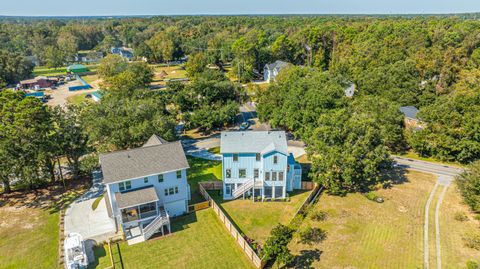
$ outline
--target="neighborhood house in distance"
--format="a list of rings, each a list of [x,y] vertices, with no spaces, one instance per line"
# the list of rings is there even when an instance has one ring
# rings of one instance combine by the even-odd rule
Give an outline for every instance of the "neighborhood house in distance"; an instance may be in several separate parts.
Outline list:
[[[222,169],[223,185],[223,198],[227,200],[230,199],[235,199],[241,196],[252,196],[252,199],[282,199],[287,197],[286,192],[301,188],[301,177],[302,173],[301,166],[295,162],[293,155],[288,153],[287,148],[287,139],[284,131],[249,131],[247,132],[221,132],[221,139]]]
[[[283,61],[278,60],[273,63],[269,64],[266,64],[264,68],[264,80],[268,82],[276,81],[275,80],[276,78],[282,69],[288,66],[288,63]]]
[[[115,219],[118,229],[123,230],[126,238],[130,244],[148,240],[154,233],[170,233],[170,217],[185,214],[188,209],[188,202],[190,198],[190,187],[187,182],[186,170],[189,166],[180,141],[174,142],[167,142],[154,134],[141,148],[119,151],[100,155],[100,162],[107,191],[107,205],[111,211],[111,217]]]

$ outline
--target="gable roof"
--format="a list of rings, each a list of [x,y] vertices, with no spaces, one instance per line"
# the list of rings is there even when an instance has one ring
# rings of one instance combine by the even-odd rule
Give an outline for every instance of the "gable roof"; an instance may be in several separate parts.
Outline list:
[[[279,70],[289,65],[287,64],[289,63],[279,60],[275,61],[275,62],[270,64],[266,64],[266,66],[265,67],[270,70],[278,69]]]
[[[400,107],[400,111],[404,114],[404,116],[411,119],[418,120],[417,115],[419,111],[416,107],[412,106],[403,106],[405,107]]]
[[[169,142],[165,140],[159,136],[155,134],[153,134],[143,146],[144,147],[159,145],[164,144]]]
[[[238,132],[221,132],[221,153],[260,153],[264,154],[273,151],[278,151],[288,156],[286,135],[284,131],[250,131],[242,132],[236,131]]]
[[[182,146],[179,140],[174,142],[142,147],[134,149],[119,151],[100,155],[100,161],[104,178],[104,184],[112,183],[158,174],[190,168]]]

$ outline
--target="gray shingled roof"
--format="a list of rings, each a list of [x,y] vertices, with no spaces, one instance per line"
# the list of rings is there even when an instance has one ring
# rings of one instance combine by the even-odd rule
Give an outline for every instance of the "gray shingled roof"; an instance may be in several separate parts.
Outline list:
[[[403,106],[405,107],[400,107],[400,110],[405,116],[406,117],[411,119],[418,120],[417,115],[419,111],[416,107],[412,106]]]
[[[117,204],[120,209],[134,206],[148,203],[158,201],[159,199],[155,189],[152,185],[151,187],[140,189],[138,189],[126,192],[119,192],[115,193],[115,196]]]
[[[245,132],[221,132],[221,153],[267,153],[274,150],[288,155],[287,146],[287,141],[285,131],[247,131]]]
[[[289,63],[279,60],[275,61],[274,63],[268,64],[265,66],[270,70],[276,69],[275,68],[279,70],[289,65],[287,64]]]
[[[180,141],[144,147],[128,150],[119,151],[100,155],[100,162],[104,178],[104,183],[112,183],[152,175],[189,168],[189,164],[188,163]]]
[[[144,147],[152,146],[157,145],[159,145],[164,144],[169,142],[165,140],[159,136],[155,134],[153,134],[143,146]]]

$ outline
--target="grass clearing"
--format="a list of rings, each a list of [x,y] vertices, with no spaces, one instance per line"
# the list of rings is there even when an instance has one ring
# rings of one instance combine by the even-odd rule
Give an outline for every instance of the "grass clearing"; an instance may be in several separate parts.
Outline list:
[[[89,93],[81,93],[67,97],[67,102],[71,104],[79,105],[85,102],[92,102],[92,100],[91,99],[87,99],[86,96],[87,94],[91,94],[91,92],[87,92]]]
[[[0,268],[43,268],[47,269],[54,268],[61,268],[58,264],[58,246],[59,234],[58,230],[59,220],[59,212],[51,213],[42,209],[22,207],[0,207],[0,214],[6,218],[1,220],[0,231]]]
[[[86,190],[87,186],[86,182],[74,181],[67,181],[67,191],[65,192],[63,186],[56,185],[47,188],[29,192],[21,191],[0,195],[0,234],[0,268],[24,268],[47,269],[62,268],[58,263],[59,217],[59,212],[62,207],[69,204]]]
[[[284,224],[288,224],[302,204],[306,199],[310,193],[309,191],[297,191],[289,193],[291,199],[287,202],[256,202],[246,199],[240,199],[228,201],[224,201],[220,195],[215,192],[211,192],[212,197],[227,213],[233,221],[244,234],[263,245],[268,237],[272,228],[279,223]]]
[[[457,187],[455,184],[451,184],[448,188],[442,203],[441,205],[440,218],[441,243],[442,259],[442,268],[464,268],[467,261],[472,260],[480,263],[480,251],[466,247],[462,238],[467,234],[475,233],[480,234],[480,221],[475,219],[475,214],[471,213],[468,207],[463,202]],[[460,212],[464,213],[468,219],[464,221],[455,220],[455,215]]]
[[[166,85],[167,81],[174,79],[187,78],[186,70],[181,67],[183,66],[179,65],[166,66],[162,65],[153,65],[154,71],[154,76],[152,85]],[[163,72],[162,71],[166,73],[166,75],[161,73]]]
[[[429,194],[436,180],[433,175],[418,172],[408,171],[406,175],[408,181],[402,184],[396,185],[389,189],[382,189],[375,192],[386,201],[381,204],[373,202],[360,194],[350,194],[344,197],[332,196],[323,193],[313,211],[324,211],[328,213],[327,221],[313,221],[308,215],[302,225],[302,229],[309,227],[318,227],[327,231],[327,238],[324,242],[312,245],[305,245],[298,242],[298,238],[294,238],[289,246],[293,254],[297,256],[298,261],[302,261],[315,268],[423,268],[423,239],[424,207]]]
[[[221,181],[222,173],[221,162],[217,161],[211,161],[193,157],[188,156],[187,159],[190,165],[190,169],[187,171],[188,175],[188,183],[190,184],[191,192],[191,199],[190,203],[193,204],[204,201],[205,200],[198,190],[198,183],[206,181]]]
[[[152,240],[138,244],[130,246],[125,243],[120,243],[120,250],[124,268],[134,269],[139,268],[193,268],[253,268],[245,255],[241,250],[214,213],[212,208],[199,211],[172,220],[172,234],[166,237]],[[97,268],[104,268],[109,265],[109,259],[107,247],[106,246],[96,250],[97,260]]]

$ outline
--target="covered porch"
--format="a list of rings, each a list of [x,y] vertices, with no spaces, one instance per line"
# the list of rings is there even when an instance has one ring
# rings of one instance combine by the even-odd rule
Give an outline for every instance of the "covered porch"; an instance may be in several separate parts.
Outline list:
[[[143,242],[156,233],[162,233],[163,236],[166,233],[170,233],[170,224],[169,217],[164,208],[156,192],[155,188],[153,186],[145,188],[124,192],[116,193],[116,200],[119,211],[118,219],[126,239],[131,243]]]

